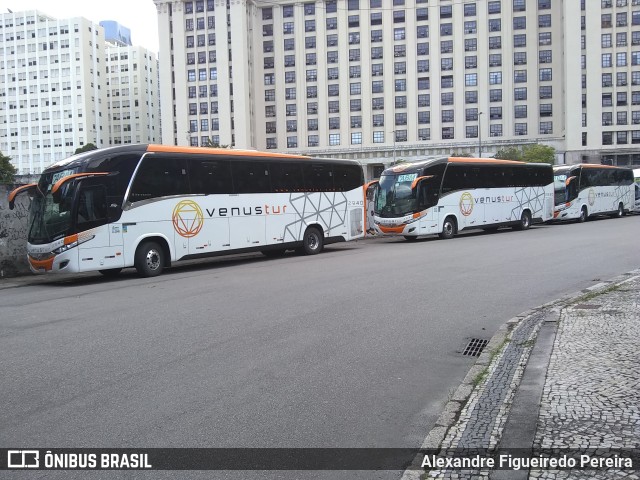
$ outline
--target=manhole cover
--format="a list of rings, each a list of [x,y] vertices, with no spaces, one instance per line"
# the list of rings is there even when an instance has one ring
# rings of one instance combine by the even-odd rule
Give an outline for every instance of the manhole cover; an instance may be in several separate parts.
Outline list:
[[[484,339],[472,338],[467,345],[463,351],[463,355],[468,356],[479,356],[484,348],[488,344],[488,340]]]
[[[601,305],[585,304],[578,304],[573,308],[578,309],[597,309],[601,308]]]

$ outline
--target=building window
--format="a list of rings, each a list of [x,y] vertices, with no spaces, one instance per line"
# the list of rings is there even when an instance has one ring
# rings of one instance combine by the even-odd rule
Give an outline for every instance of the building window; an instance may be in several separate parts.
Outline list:
[[[453,88],[453,76],[449,75],[450,76],[442,76],[441,79],[441,88]]]
[[[543,33],[539,33],[539,45],[542,46],[551,45],[552,42],[551,37],[551,32],[541,32]]]
[[[372,12],[370,16],[370,25],[374,26],[375,25],[382,25],[382,13],[380,12]]]
[[[477,86],[477,74],[473,73],[474,74],[465,74],[465,86]]]
[[[475,56],[466,56],[465,59],[465,68],[470,69],[478,68],[477,67],[477,56],[473,55]]]
[[[526,5],[525,0],[513,0],[513,11],[518,11],[518,12],[522,11],[526,11]]]
[[[502,90],[500,89],[492,89],[489,91],[490,95],[490,102],[501,102],[502,100]]]
[[[384,132],[376,131],[374,131],[373,134],[373,143],[384,143]]]
[[[514,99],[517,100],[527,100],[527,88],[525,87],[521,87],[519,88],[515,88],[514,91]]]
[[[308,147],[315,147],[319,146],[319,136],[317,135],[309,135],[308,138]]]
[[[490,107],[490,120],[497,120],[502,119],[502,107]]]
[[[465,120],[468,121],[477,121],[478,119],[478,109],[476,108],[469,108],[465,110]]]
[[[489,22],[489,31],[492,32],[497,32],[501,31],[501,19],[497,18],[498,19],[490,19]]]
[[[454,101],[454,96],[453,92],[444,92],[442,93],[441,94],[441,105],[453,105]]]
[[[489,72],[489,82],[491,85],[500,84],[502,83],[502,73],[500,72]]]
[[[373,81],[372,84],[372,93],[383,93],[384,89],[383,88],[384,82],[382,81]]]
[[[407,123],[407,114],[405,113],[396,113],[395,116],[395,125],[406,125]],[[405,98],[405,104],[406,102],[406,96]]]
[[[468,104],[477,104],[478,100],[478,92],[476,91],[466,91],[465,94],[465,103]]]
[[[418,129],[418,139],[422,141],[430,140],[430,129],[428,128],[420,128],[422,129]]]
[[[466,126],[465,129],[466,138],[477,138],[478,136],[478,126]]]
[[[430,95],[428,94],[419,94],[418,97],[418,107],[429,107],[430,105]]]
[[[539,28],[548,28],[552,26],[551,15],[549,14],[538,15],[538,22]]]
[[[330,64],[334,64],[338,63],[338,51],[330,51],[328,52],[327,53],[327,63]]]
[[[454,128],[452,127],[443,127],[442,130],[442,139],[445,140],[449,140],[454,138]]]
[[[539,134],[552,134],[553,132],[553,123],[551,122],[540,122],[539,127]]]
[[[489,49],[501,49],[501,37],[497,36],[491,36],[493,37],[489,37]]]
[[[372,98],[372,110],[383,110],[384,108],[384,100],[383,96],[378,98]]]
[[[527,105],[516,105],[514,108],[514,114],[515,118],[527,118]]]
[[[418,124],[429,124],[430,122],[430,112],[426,111],[420,111],[422,112],[418,112]]]
[[[522,29],[526,29],[526,17],[522,16],[523,17],[514,17],[513,20],[513,29],[516,30]]]
[[[355,132],[351,133],[351,144],[357,145],[362,144],[362,132]]]
[[[473,51],[477,51],[477,40],[478,39],[475,38],[471,39],[465,39],[464,44],[465,42],[465,50],[466,52]]]
[[[374,43],[381,42],[383,38],[382,31],[383,30],[372,30],[371,33],[371,42]]]
[[[526,52],[514,52],[514,65],[524,65],[527,63],[527,59]]]
[[[453,70],[453,58],[442,58],[441,61],[441,69],[442,71],[446,71]]]
[[[372,122],[374,127],[377,127],[384,126],[384,115],[382,114],[377,114],[372,116]]]
[[[449,40],[447,41],[442,41],[441,44],[441,53],[453,53],[453,41]]]
[[[490,135],[491,137],[495,137],[502,136],[503,132],[502,128],[502,124],[491,124],[490,127]]]
[[[331,17],[326,19],[326,30],[336,30],[337,28],[337,18],[335,17]]]
[[[542,81],[551,81],[552,79],[552,69],[550,68],[543,68],[539,69],[539,80]]]
[[[489,1],[488,4],[488,13],[491,14],[497,14],[501,13],[501,3],[499,0],[497,1]]]
[[[515,135],[527,135],[527,124],[525,123],[515,123],[515,127],[514,131]]]

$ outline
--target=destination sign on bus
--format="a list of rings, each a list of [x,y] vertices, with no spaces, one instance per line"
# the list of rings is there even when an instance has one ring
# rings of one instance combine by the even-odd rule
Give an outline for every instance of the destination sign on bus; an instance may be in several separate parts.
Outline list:
[[[412,173],[414,174],[406,174],[398,175],[396,182],[397,183],[411,182],[417,178],[417,173]]]

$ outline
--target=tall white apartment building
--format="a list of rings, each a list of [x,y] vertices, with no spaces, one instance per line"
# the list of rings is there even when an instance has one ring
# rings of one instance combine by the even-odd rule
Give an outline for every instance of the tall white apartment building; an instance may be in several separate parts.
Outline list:
[[[2,13],[0,19],[0,152],[10,156],[19,173],[37,173],[56,160],[72,155],[77,147],[92,142],[100,147],[106,144],[106,94],[104,87],[104,55],[105,47],[103,30],[84,18],[56,19],[37,11]]]
[[[117,46],[108,44],[106,51],[106,81],[108,116],[108,133],[107,144],[116,145],[136,143],[157,143],[161,142],[160,125],[160,116],[158,74],[158,63],[157,56],[145,48],[137,46]]]
[[[356,158],[371,166],[368,177],[396,159],[408,160],[455,153],[489,156],[502,147],[540,142],[557,148],[559,163],[604,162],[619,164],[640,163],[640,0],[369,0],[329,0],[293,2],[289,0],[154,0],[158,10],[163,132],[163,143],[201,145],[209,143],[326,156]]]

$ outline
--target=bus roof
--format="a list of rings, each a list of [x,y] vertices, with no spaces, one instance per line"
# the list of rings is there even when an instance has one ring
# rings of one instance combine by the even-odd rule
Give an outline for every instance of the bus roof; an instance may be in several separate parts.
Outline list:
[[[141,156],[146,153],[156,154],[169,153],[177,153],[189,155],[216,155],[228,157],[251,157],[257,160],[262,159],[304,160],[354,164],[360,164],[356,161],[344,159],[330,159],[316,158],[308,156],[250,150],[181,146],[173,146],[154,144],[132,144],[126,145],[96,149],[71,156],[53,163],[46,168],[44,172],[63,168],[67,169],[84,166],[90,161],[111,157],[115,155],[137,154]]]
[[[550,165],[545,163],[533,163],[518,161],[489,158],[455,157],[441,157],[443,158],[433,159],[410,163],[403,163],[391,166],[383,171],[382,174],[390,175],[405,172],[414,172],[433,165],[448,163],[480,165],[505,165],[522,166],[527,165],[536,166],[540,168],[550,167]]]
[[[581,168],[590,168],[590,169],[594,168],[613,169],[626,170],[630,170],[630,167],[625,167],[605,165],[599,164],[590,164],[583,163],[579,164],[571,164],[559,165],[553,166],[554,170],[566,169]]]

